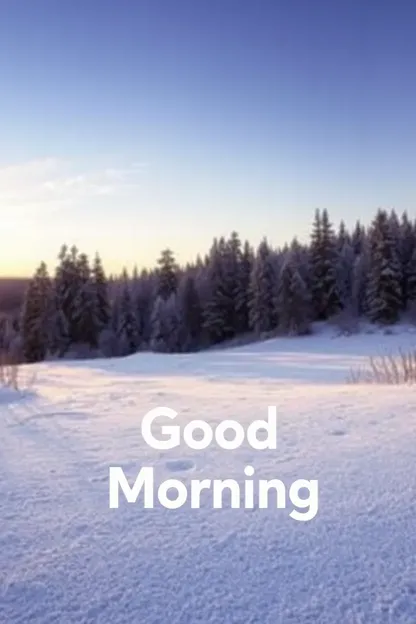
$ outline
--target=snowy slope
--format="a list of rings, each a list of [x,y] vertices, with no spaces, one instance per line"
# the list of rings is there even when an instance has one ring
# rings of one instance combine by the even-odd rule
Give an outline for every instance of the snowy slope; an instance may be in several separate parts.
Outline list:
[[[33,390],[22,396],[0,392],[0,621],[9,624],[25,623],[188,624],[286,624],[297,623],[348,624],[416,624],[416,441],[415,388],[361,387],[344,384],[349,368],[365,362],[367,355],[416,344],[416,335],[408,333],[395,336],[372,335],[333,339],[325,335],[293,340],[277,340],[238,349],[183,356],[139,355],[119,360],[36,365],[37,380]],[[242,482],[246,465],[253,465],[257,477],[289,482],[299,478],[319,479],[320,509],[311,522],[297,522],[288,516],[290,509],[214,509],[208,496],[200,509],[144,509],[140,501],[108,509],[108,466],[120,465],[133,480],[142,466],[153,466],[158,479],[234,478]],[[224,451],[214,444],[202,452],[185,447],[157,452],[144,443],[140,432],[141,419],[149,409],[165,404],[177,410],[179,424],[203,418],[213,425],[229,417],[246,424],[266,416],[269,404],[278,406],[278,450],[256,451],[246,444],[234,451]]]

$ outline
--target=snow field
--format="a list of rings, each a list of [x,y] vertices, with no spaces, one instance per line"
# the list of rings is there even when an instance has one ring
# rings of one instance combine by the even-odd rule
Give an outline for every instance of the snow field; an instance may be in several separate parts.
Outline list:
[[[344,383],[349,367],[364,363],[368,354],[410,345],[412,334],[393,336],[362,336],[332,339],[328,336],[271,341],[238,349],[183,356],[139,355],[119,360],[36,365],[37,383],[32,392],[18,396],[2,392],[0,415],[0,622],[150,624],[293,624],[416,624],[416,428],[414,387],[351,386]],[[188,486],[191,479],[233,478],[242,484],[246,465],[254,466],[256,477],[290,483],[299,478],[319,480],[319,511],[311,522],[297,522],[289,517],[290,508],[246,509],[213,509],[209,498],[202,497],[201,508],[143,509],[142,499],[131,505],[122,500],[119,509],[109,509],[109,466],[120,466],[133,482],[142,466],[153,466],[156,480],[179,479]],[[181,427],[193,419],[205,419],[213,428],[226,418],[238,420],[246,428],[253,420],[266,417],[268,405],[276,405],[278,417],[277,449],[257,451],[247,444],[228,452],[213,444],[200,452],[183,445],[168,451],[156,451],[143,441],[140,431],[141,419],[148,410],[163,405],[176,409]]]

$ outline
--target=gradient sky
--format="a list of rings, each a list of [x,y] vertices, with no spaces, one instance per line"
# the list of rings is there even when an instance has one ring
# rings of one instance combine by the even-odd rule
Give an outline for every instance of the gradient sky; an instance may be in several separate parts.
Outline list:
[[[350,225],[358,218],[368,222],[378,206],[416,213],[416,3],[410,0],[0,0],[0,213],[0,274],[29,275],[43,258],[52,269],[61,243],[76,244],[89,254],[99,249],[108,270],[153,264],[161,247],[172,246],[181,262],[207,250],[213,236],[236,230],[256,244],[264,234],[276,245],[296,235],[307,236],[315,207],[327,208],[336,223],[343,217]]]

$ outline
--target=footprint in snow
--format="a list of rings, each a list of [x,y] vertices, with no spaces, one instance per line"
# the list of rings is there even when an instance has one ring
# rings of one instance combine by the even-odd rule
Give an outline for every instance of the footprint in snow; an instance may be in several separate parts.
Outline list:
[[[175,460],[170,460],[165,463],[166,468],[171,472],[187,472],[192,470],[195,468],[195,464],[192,460],[180,459]]]
[[[84,421],[90,418],[94,418],[94,416],[86,414],[82,412],[54,412],[38,413],[28,416],[21,422],[25,423],[35,422],[43,420],[56,419],[63,418],[68,420],[79,421]]]
[[[332,436],[343,436],[347,434],[347,431],[343,429],[335,429],[331,431],[328,433]]]

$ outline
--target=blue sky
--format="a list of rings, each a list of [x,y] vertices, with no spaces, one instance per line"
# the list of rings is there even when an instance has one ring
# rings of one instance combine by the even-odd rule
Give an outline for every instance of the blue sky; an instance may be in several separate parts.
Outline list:
[[[85,252],[100,251],[108,270],[153,264],[161,248],[171,245],[182,262],[207,249],[213,237],[236,229],[255,244],[264,235],[278,245],[296,234],[306,238],[315,207],[327,208],[334,221],[369,220],[379,205],[415,214],[416,126],[416,7],[411,0],[292,0],[3,0],[0,7],[1,140],[0,145],[0,273],[16,275],[31,273],[42,258],[53,267],[61,243],[76,244]]]

